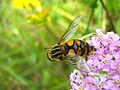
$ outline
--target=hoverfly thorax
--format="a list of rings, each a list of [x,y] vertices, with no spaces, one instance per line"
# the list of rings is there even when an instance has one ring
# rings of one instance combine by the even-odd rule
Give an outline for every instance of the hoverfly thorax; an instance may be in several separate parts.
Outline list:
[[[62,53],[61,48],[59,44],[58,44],[54,46],[50,49],[49,48],[48,55],[48,59],[52,61],[60,60],[62,56]]]

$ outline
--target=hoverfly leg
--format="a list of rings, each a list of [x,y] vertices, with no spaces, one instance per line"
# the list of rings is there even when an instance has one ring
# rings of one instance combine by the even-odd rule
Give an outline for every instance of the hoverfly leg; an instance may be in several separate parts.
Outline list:
[[[89,73],[79,68],[76,68],[79,70],[80,74],[82,77],[82,78],[86,78],[84,77],[88,75],[88,74]]]
[[[72,58],[74,57],[70,57],[66,59],[65,58],[66,63],[67,63],[73,66],[76,66],[77,62],[77,57]]]
[[[77,57],[78,59],[78,56],[74,56],[76,57],[70,59],[69,61],[70,61],[72,65],[76,66],[78,61]]]
[[[73,65],[73,63],[71,61],[72,58],[68,58],[64,60],[67,64]]]

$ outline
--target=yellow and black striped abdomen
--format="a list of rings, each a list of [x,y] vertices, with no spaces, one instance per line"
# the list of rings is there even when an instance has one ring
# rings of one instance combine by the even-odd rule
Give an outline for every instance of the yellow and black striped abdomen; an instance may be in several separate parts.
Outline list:
[[[81,40],[71,40],[67,41],[64,45],[65,49],[65,53],[64,54],[66,55],[71,54],[69,55],[76,54],[80,56],[84,56],[89,54],[90,52],[90,45],[88,43]]]

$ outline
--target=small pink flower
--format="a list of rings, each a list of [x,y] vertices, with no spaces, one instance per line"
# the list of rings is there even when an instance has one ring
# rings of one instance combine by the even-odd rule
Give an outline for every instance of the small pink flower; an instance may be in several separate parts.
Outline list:
[[[86,74],[83,79],[82,77],[81,79],[80,71],[75,69],[75,70],[70,76],[71,89],[74,90],[79,90],[79,87],[82,87],[83,89],[84,90],[120,90],[120,37],[116,34],[113,32],[109,32],[106,34],[103,33],[101,29],[97,29],[96,31],[97,35],[93,37],[92,38],[92,39],[88,41],[88,43],[96,48],[96,53],[95,55],[90,57],[87,61],[88,66],[93,74],[95,74],[96,75],[92,75],[87,73]]]

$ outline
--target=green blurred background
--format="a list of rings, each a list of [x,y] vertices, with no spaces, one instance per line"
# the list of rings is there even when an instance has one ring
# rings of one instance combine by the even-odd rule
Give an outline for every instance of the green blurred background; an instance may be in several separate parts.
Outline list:
[[[65,31],[68,26],[71,22],[76,16],[81,15],[82,17],[81,23],[77,35],[76,33],[76,37],[80,37],[92,32],[94,32],[98,28],[102,28],[105,32],[110,31],[114,31],[119,34],[120,34],[120,5],[119,0],[103,0],[105,5],[107,12],[104,10],[103,5],[101,2],[102,0],[0,0],[0,90],[70,90],[69,76],[71,72],[75,69],[71,66],[63,63],[52,62],[47,59],[47,54],[46,56],[47,50],[43,48],[46,47],[52,46],[57,43],[62,35]],[[107,15],[109,15],[111,18],[114,27],[111,25],[110,20]]]

